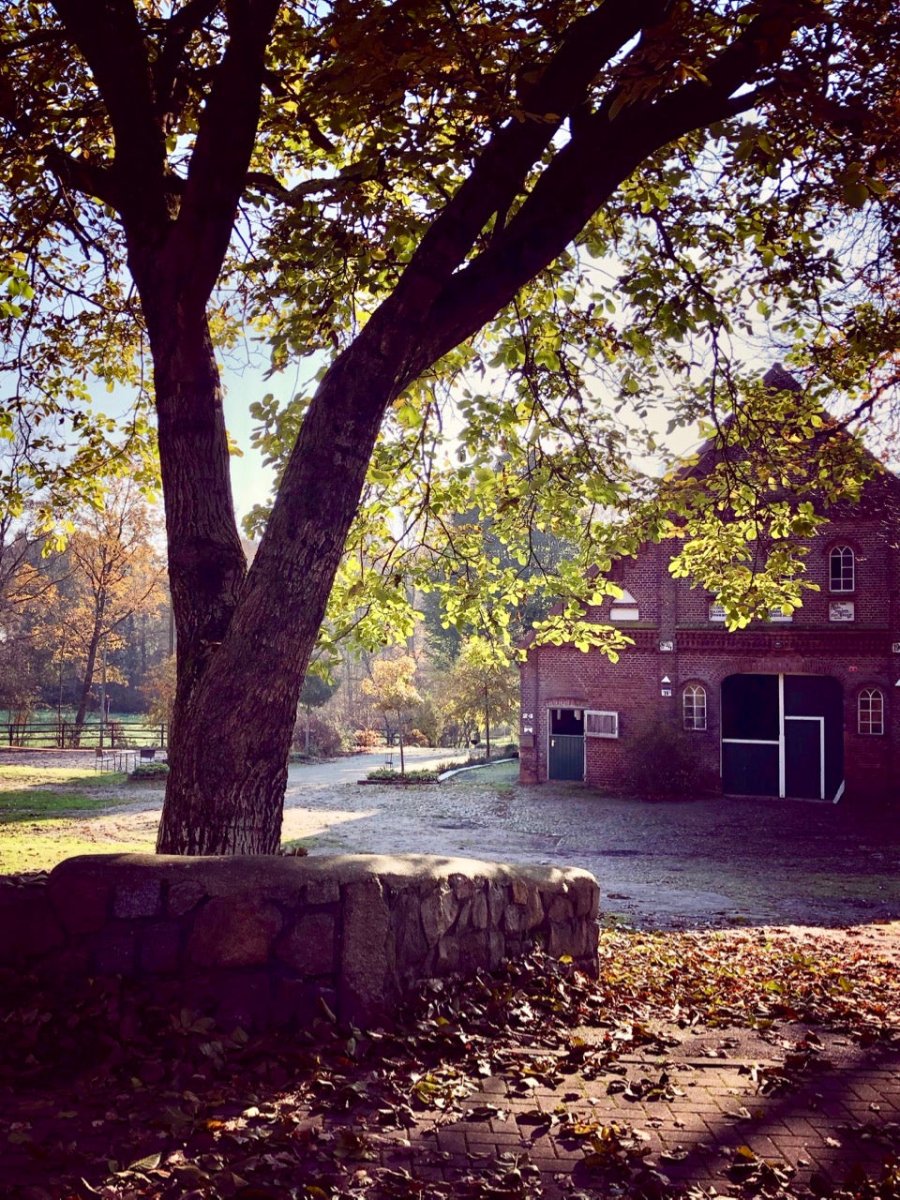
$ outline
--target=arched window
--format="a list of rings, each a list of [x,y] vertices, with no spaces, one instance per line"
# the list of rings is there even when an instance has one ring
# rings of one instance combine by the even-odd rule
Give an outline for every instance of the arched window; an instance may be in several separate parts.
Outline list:
[[[683,725],[686,730],[704,731],[707,727],[706,691],[703,686],[698,684],[689,684],[683,690]]]
[[[830,554],[830,591],[836,593],[845,593],[855,591],[855,559],[854,552],[851,547],[844,545],[832,547]]]
[[[636,600],[629,591],[623,590],[621,596],[613,597],[610,608],[610,621],[615,622],[635,621],[639,620],[639,608]]]
[[[882,692],[876,688],[865,688],[860,691],[858,698],[858,730],[859,734],[884,735],[884,700]]]

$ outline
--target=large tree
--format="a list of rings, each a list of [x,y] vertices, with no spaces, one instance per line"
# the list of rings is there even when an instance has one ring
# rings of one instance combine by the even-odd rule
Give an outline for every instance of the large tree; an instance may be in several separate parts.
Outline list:
[[[447,684],[446,711],[466,729],[478,730],[483,726],[485,733],[485,753],[488,760],[491,755],[491,728],[515,721],[519,706],[519,677],[515,667],[498,648],[480,637],[474,636],[464,643],[448,677]]]
[[[106,656],[124,647],[126,627],[135,616],[156,613],[165,601],[165,571],[154,541],[159,531],[147,503],[132,480],[111,479],[100,508],[87,507],[75,513],[74,527],[67,541],[62,578],[46,597],[43,612],[37,623],[40,643],[51,649],[57,661],[75,665],[79,680],[74,730],[76,742],[81,737],[95,680],[102,661],[104,681],[126,682]]]
[[[603,0],[566,0],[525,8],[517,0],[303,3],[299,0],[53,0],[5,5],[0,20],[3,219],[1,255],[15,300],[24,274],[35,298],[8,315],[14,399],[45,418],[63,410],[96,442],[104,428],[77,412],[90,376],[153,394],[166,513],[169,567],[178,642],[178,680],[160,850],[188,853],[275,852],[297,696],[386,415],[425,446],[431,381],[473,362],[470,338],[493,321],[493,363],[517,374],[512,393],[467,396],[468,477],[488,490],[494,529],[519,519],[542,488],[557,523],[617,497],[618,438],[582,386],[586,361],[622,359],[621,394],[636,395],[652,360],[675,372],[706,332],[720,378],[723,340],[752,300],[818,352],[819,375],[857,388],[890,339],[880,312],[888,292],[865,242],[867,219],[890,192],[895,130],[889,76],[897,22],[890,0]],[[318,348],[331,360],[315,389],[280,425],[294,434],[258,552],[248,572],[234,519],[216,342],[226,345],[245,312],[269,333],[274,368]],[[853,337],[832,337],[838,310],[825,301],[840,264],[840,212],[851,213],[845,316],[853,308]],[[408,438],[383,443],[371,487],[404,473]],[[526,469],[499,499],[491,481],[506,474],[482,452],[488,441]],[[472,507],[467,486],[425,478],[428,498],[457,491],[462,512]],[[617,254],[624,264],[610,289],[602,282]],[[152,357],[152,389],[142,367],[144,339]]]

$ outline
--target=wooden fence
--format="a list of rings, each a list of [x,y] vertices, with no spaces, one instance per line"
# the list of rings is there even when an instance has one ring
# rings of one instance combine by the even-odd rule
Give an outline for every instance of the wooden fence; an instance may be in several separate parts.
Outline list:
[[[167,744],[167,723],[143,724],[118,721],[84,723],[80,732],[74,722],[62,720],[57,722],[31,723],[8,722],[1,725],[6,745],[36,749],[68,749],[73,748],[111,750],[139,749],[143,747],[165,748]]]

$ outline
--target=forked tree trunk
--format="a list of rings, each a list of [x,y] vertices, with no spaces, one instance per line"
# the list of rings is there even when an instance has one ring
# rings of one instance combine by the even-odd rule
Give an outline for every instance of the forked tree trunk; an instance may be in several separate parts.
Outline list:
[[[221,640],[216,645],[196,645],[193,652],[204,661],[181,669],[166,797],[157,844],[159,852],[186,854],[273,854],[279,850],[283,798],[298,697],[351,522],[356,511],[372,449],[386,404],[396,391],[395,375],[363,339],[328,372],[307,414],[264,535]]]
[[[472,173],[427,231],[397,287],[324,379],[304,422],[262,542],[248,576],[233,513],[221,392],[204,312],[222,267],[255,143],[266,52],[278,0],[223,5],[229,38],[202,111],[189,170],[177,189],[166,167],[165,120],[140,23],[134,5],[54,0],[56,10],[95,78],[117,144],[111,169],[71,161],[66,169],[78,188],[119,210],[152,347],[173,604],[178,636],[178,683],[170,742],[171,766],[158,849],[178,853],[267,853],[278,849],[286,767],[297,699],[385,407],[401,388],[498,313],[521,286],[558,256],[618,184],[663,143],[756,103],[752,90],[735,97],[740,84],[751,82],[758,66],[779,56],[807,5],[769,3],[699,80],[692,80],[652,103],[634,102],[618,113],[585,111],[584,100],[599,68],[666,10],[664,5],[610,0],[573,25],[539,81],[527,91],[530,112],[547,118],[511,123],[492,138]],[[550,145],[561,114],[576,112],[583,118],[508,224],[503,219]],[[173,18],[172,46],[204,19],[208,6],[184,4]],[[495,216],[490,246],[463,266]]]

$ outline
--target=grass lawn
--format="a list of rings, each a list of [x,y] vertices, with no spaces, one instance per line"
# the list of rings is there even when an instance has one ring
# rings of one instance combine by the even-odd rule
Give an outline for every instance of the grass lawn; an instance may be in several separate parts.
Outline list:
[[[20,790],[3,789],[0,793],[0,826],[42,817],[53,817],[64,814],[96,811],[110,806],[109,794],[83,791],[77,792],[35,789]]]
[[[492,787],[502,791],[510,790],[518,780],[519,765],[518,760],[514,760],[490,765],[471,770],[466,770],[446,780],[442,787]]]
[[[49,768],[45,767],[2,765],[0,769],[0,793],[31,787],[88,787],[95,788],[112,783],[119,784],[124,778],[124,774],[100,773],[91,768],[80,768],[64,766]]]
[[[127,778],[123,775],[69,767],[43,768],[23,766],[0,767],[0,874],[50,869],[65,858],[80,854],[102,852],[110,853],[153,850],[152,840],[139,836],[116,836],[114,831],[96,826],[94,817],[122,802],[121,788]]]

